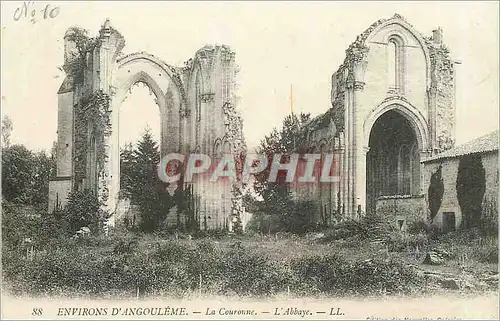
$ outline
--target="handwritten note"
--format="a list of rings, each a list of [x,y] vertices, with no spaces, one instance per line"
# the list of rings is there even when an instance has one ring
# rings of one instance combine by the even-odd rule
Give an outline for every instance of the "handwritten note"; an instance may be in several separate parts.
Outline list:
[[[53,6],[55,5],[48,4],[43,7],[38,7],[38,2],[36,6],[34,1],[24,1],[22,5],[16,8],[13,14],[14,21],[17,21],[25,19],[29,19],[34,25],[38,18],[46,20],[47,19],[52,19],[58,16],[60,10],[58,6]]]

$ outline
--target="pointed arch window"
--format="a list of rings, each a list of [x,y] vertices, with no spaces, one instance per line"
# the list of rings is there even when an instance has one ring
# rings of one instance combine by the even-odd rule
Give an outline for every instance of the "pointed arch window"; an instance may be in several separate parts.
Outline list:
[[[397,36],[393,36],[389,38],[387,47],[388,61],[388,80],[389,92],[396,93],[403,93],[404,81],[404,46],[403,42],[401,38]]]

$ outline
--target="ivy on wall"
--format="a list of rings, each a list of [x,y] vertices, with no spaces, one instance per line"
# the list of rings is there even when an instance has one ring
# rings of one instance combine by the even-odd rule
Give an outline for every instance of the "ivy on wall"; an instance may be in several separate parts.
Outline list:
[[[78,27],[72,27],[67,33],[65,39],[70,42],[74,43],[76,49],[68,54],[70,54],[65,63],[64,69],[67,74],[72,76],[75,83],[83,83],[84,79],[84,73],[87,66],[87,56],[93,52],[96,47],[100,44],[100,38],[93,38],[88,36],[88,31]]]
[[[75,138],[74,147],[75,181],[77,189],[86,176],[87,157],[93,137],[95,139],[97,168],[99,174],[104,170],[106,158],[105,143],[105,136],[110,134],[111,125],[110,120],[110,99],[109,95],[100,90],[89,95],[82,97],[79,102],[75,107]]]
[[[432,222],[439,210],[441,206],[444,192],[444,184],[442,176],[442,167],[440,164],[438,168],[431,176],[428,191],[428,204],[430,216],[430,221]]]

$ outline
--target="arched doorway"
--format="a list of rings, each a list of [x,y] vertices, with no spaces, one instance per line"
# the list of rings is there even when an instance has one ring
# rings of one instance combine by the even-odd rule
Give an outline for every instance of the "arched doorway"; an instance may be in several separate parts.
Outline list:
[[[420,161],[419,146],[417,136],[409,120],[401,113],[393,109],[382,114],[374,123],[371,129],[369,140],[369,150],[367,154],[366,192],[367,196],[367,212],[375,212],[377,198],[382,196],[409,195],[407,196],[418,194],[420,189]]]

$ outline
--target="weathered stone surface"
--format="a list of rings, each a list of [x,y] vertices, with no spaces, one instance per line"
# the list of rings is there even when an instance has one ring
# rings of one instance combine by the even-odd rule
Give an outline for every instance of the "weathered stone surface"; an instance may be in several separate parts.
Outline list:
[[[440,249],[434,249],[428,252],[427,252],[426,256],[423,262],[424,264],[435,265],[439,265],[444,264],[445,260],[451,257],[450,253],[444,250]]]
[[[435,265],[440,265],[444,264],[444,259],[441,257],[436,253],[431,251],[427,253],[425,258],[423,262],[424,264]]]
[[[214,142],[217,137],[230,143],[232,154],[239,157],[246,149],[242,128],[242,119],[236,110],[235,79],[237,69],[234,52],[226,45],[207,45],[202,48],[181,68],[171,66],[152,54],[141,52],[124,55],[122,51],[126,43],[122,35],[111,27],[108,19],[101,28],[98,38],[86,39],[94,45],[85,55],[91,63],[77,64],[77,69],[65,68],[65,72],[83,74],[78,80],[69,73],[59,93],[57,173],[60,179],[63,175],[73,186],[59,185],[63,190],[52,188],[49,203],[52,210],[59,204],[65,204],[68,190],[88,188],[97,192],[100,200],[105,204],[103,209],[113,216],[108,223],[113,226],[116,217],[115,213],[119,208],[119,136],[117,128],[119,124],[119,108],[133,85],[140,82],[148,86],[160,108],[162,139],[160,143],[162,156],[168,153],[186,153],[194,151],[212,156]],[[212,185],[202,184],[204,186],[193,189],[192,207],[200,225],[202,212],[209,219],[207,228],[218,228],[230,220],[238,225],[241,221],[240,217],[243,212],[241,186],[222,191]],[[68,65],[69,53],[76,54],[74,40],[65,36],[65,64]],[[229,207],[224,202],[231,202]]]

